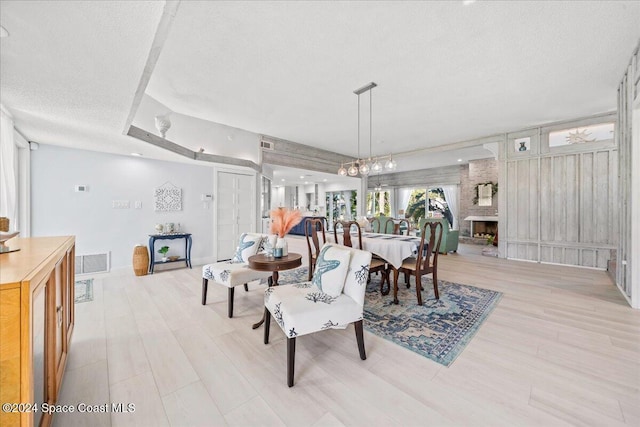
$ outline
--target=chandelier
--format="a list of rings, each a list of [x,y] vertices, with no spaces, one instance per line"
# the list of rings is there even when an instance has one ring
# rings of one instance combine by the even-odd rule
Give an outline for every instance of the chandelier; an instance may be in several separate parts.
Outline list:
[[[358,98],[358,158],[350,162],[343,163],[337,173],[342,176],[356,176],[359,174],[365,176],[372,172],[379,172],[385,169],[392,171],[396,169],[397,164],[392,155],[378,156],[372,157],[372,89],[378,85],[374,81],[354,91]],[[360,95],[369,91],[370,110],[369,129],[369,158],[360,158]]]

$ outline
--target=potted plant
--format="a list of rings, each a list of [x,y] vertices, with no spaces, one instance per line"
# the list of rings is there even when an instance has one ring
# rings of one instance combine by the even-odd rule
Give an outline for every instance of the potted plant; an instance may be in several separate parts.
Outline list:
[[[169,247],[167,246],[162,246],[158,251],[163,257],[162,256],[162,261],[165,262],[167,261],[167,254],[169,250]]]

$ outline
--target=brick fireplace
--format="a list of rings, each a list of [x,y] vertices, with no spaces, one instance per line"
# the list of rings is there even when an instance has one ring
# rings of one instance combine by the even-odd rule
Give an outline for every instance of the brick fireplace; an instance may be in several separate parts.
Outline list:
[[[471,237],[480,238],[486,238],[489,236],[495,236],[497,232],[498,226],[498,216],[468,216],[463,220],[469,222],[470,234]]]

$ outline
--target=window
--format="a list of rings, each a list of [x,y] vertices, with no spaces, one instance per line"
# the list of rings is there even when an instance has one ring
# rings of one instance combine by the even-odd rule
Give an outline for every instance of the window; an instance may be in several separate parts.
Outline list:
[[[453,226],[453,216],[448,206],[443,189],[438,187],[429,189],[416,189],[411,193],[405,215],[412,223],[417,224],[421,218],[428,217],[445,217]]]
[[[19,201],[18,182],[18,147],[16,147],[14,139],[14,126],[12,118],[7,114],[3,108],[1,112],[0,141],[0,170],[2,173],[2,178],[0,181],[0,216],[9,218],[9,231],[19,229],[18,218],[18,205]]]
[[[579,144],[608,141],[613,140],[614,136],[614,123],[605,123],[603,124],[592,125],[562,130],[549,133],[549,147],[556,147]]]
[[[379,215],[390,216],[391,210],[391,203],[390,205],[391,195],[389,190],[382,191],[380,188],[379,190],[370,191],[367,193],[366,208],[366,214],[368,217],[379,216]]]
[[[325,201],[326,211],[326,216],[330,230],[332,228],[334,222],[338,220],[354,220],[357,215],[357,190],[346,190],[348,191],[327,192]]]

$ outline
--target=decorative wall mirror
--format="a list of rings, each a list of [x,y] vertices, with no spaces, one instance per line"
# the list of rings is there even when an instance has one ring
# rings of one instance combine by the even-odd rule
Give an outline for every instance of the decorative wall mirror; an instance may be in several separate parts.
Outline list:
[[[478,206],[492,206],[493,185],[489,183],[490,184],[482,184],[478,185]]]

